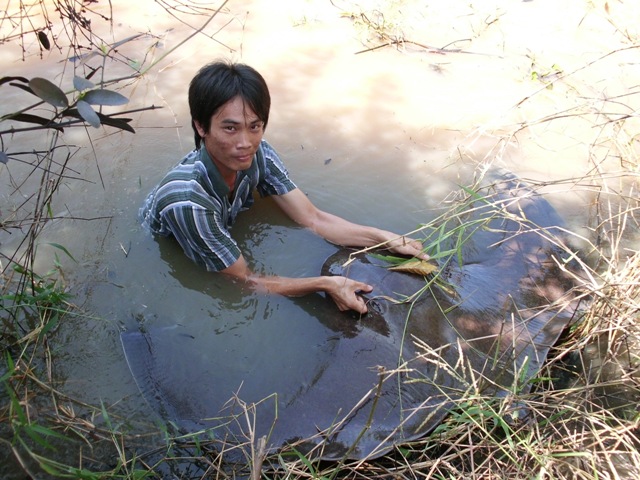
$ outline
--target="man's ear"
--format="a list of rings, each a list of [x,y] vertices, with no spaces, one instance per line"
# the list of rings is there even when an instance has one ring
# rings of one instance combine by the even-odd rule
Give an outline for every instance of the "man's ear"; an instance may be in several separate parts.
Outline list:
[[[202,126],[197,120],[193,120],[193,123],[199,136],[204,139],[206,132]]]

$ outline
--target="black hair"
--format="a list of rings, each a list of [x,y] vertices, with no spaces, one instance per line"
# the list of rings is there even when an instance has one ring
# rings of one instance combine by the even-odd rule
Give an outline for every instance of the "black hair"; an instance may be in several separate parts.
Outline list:
[[[196,148],[200,148],[201,140],[195,125],[196,120],[205,131],[209,130],[212,116],[222,106],[237,96],[241,97],[263,123],[265,128],[268,122],[270,106],[270,94],[264,78],[253,68],[244,64],[217,61],[202,67],[190,82],[188,98],[195,139]]]

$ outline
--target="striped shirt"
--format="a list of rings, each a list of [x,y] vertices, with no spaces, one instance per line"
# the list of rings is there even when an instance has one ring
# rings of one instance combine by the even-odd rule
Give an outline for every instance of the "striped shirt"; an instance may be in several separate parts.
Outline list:
[[[179,164],[169,171],[160,183],[148,196],[140,212],[142,223],[154,233],[163,236],[174,236],[189,259],[203,266],[209,271],[219,271],[233,265],[241,256],[240,250],[229,231],[240,211],[248,209],[254,203],[253,192],[256,188],[261,196],[285,194],[295,189],[296,185],[289,179],[287,170],[273,148],[263,139],[250,167],[246,170],[238,172],[233,199],[229,199],[230,189],[222,178],[204,147],[190,152]]]

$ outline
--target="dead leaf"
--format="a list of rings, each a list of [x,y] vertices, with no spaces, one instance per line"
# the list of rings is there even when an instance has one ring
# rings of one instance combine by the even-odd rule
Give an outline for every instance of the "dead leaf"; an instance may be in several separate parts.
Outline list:
[[[438,269],[437,265],[424,260],[416,259],[412,259],[393,267],[389,267],[389,270],[398,271],[406,273],[410,273],[424,276],[432,273]]]

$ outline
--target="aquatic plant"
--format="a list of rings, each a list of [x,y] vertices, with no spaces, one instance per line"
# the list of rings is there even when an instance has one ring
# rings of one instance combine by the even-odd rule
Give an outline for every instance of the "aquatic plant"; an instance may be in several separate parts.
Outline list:
[[[93,129],[99,133],[104,128],[134,134],[128,115],[160,107],[152,106],[106,114],[108,107],[120,107],[128,102],[128,98],[118,91],[150,72],[164,59],[204,29],[225,5],[225,0],[215,9],[195,6],[191,12],[204,19],[202,25],[193,28],[193,33],[159,56],[154,56],[157,40],[152,34],[136,34],[116,42],[107,42],[96,34],[91,22],[113,22],[115,13],[109,1],[107,14],[80,0],[34,0],[30,2],[9,2],[0,14],[1,33],[0,44],[19,44],[25,61],[31,38],[37,38],[41,58],[46,50],[70,52],[57,71],[30,78],[5,70],[0,82],[3,93],[22,94],[22,106],[0,115],[0,167],[9,178],[12,204],[3,205],[0,211],[0,233],[3,237],[3,249],[0,253],[0,448],[3,458],[0,473],[3,477],[14,475],[12,465],[34,479],[40,477],[40,472],[63,478],[146,478],[151,470],[125,451],[123,433],[106,406],[87,405],[56,390],[53,337],[60,322],[82,312],[72,304],[58,254],[75,261],[65,246],[41,240],[46,224],[65,218],[56,216],[53,207],[57,192],[68,181],[86,182],[71,165],[71,160],[82,148],[71,144],[65,136],[71,129],[83,128],[91,145]],[[86,458],[81,450],[103,440],[114,451],[115,465],[101,465]],[[123,46],[143,38],[153,40],[136,63],[122,53]],[[62,86],[66,71],[71,68],[73,72],[72,88],[66,92]],[[109,77],[108,73],[115,65],[127,65],[126,75]],[[14,145],[21,141],[31,143],[33,147],[22,152]],[[180,8],[180,4],[163,4],[169,13]],[[42,273],[42,264],[53,265]],[[4,242],[11,237],[12,250]]]

